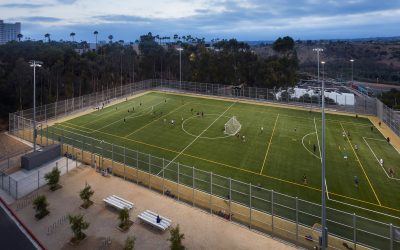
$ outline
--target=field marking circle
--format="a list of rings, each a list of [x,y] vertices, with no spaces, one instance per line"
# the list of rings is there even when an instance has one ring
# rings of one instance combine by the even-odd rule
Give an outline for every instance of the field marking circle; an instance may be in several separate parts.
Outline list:
[[[188,121],[192,119],[197,117],[197,115],[195,115],[188,118],[183,121],[181,126],[183,131],[187,134],[194,137],[197,137],[198,135],[193,134],[189,132],[184,128],[184,124]],[[198,138],[213,140],[218,139],[222,139],[234,136],[235,135],[224,135],[226,136],[213,137],[201,136]],[[217,114],[207,114],[203,116],[219,116],[221,115]],[[228,118],[230,119],[232,117],[225,116],[221,116],[222,117]]]
[[[312,132],[308,134],[307,133],[304,137],[303,135],[302,142],[302,144],[305,149],[312,155],[318,159],[322,159],[320,157],[312,152],[306,147],[304,143],[304,139],[308,136],[312,134],[316,134],[316,132]]]

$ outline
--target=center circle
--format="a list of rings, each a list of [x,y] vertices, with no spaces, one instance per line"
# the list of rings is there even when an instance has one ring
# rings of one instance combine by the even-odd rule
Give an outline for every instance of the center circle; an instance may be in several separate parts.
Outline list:
[[[184,120],[182,124],[182,129],[185,133],[194,137],[198,137],[198,135],[196,135],[186,130],[184,126],[185,126],[185,123],[191,120],[196,118],[201,119],[196,115],[194,116],[192,116]],[[223,135],[225,136],[209,137],[205,136],[201,136],[198,138],[214,140],[215,139],[221,139],[230,137],[233,135]],[[220,114],[206,114],[203,116],[215,116],[220,118],[220,117]],[[222,117],[224,117],[229,119],[232,117],[225,116],[221,116]]]

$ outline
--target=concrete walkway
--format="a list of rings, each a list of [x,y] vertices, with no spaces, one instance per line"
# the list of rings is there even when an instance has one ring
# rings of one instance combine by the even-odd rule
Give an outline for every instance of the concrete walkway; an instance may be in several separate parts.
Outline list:
[[[171,219],[173,226],[180,224],[181,232],[185,234],[184,245],[189,249],[295,249],[294,247],[252,231],[247,228],[231,223],[217,216],[213,216],[199,209],[193,208],[186,204],[181,203],[140,186],[115,177],[104,177],[89,167],[78,167],[62,177],[61,182],[63,188],[54,192],[50,192],[47,187],[43,187],[38,191],[48,197],[50,214],[40,221],[36,221],[33,209],[29,206],[17,212],[20,218],[49,249],[120,249],[123,245],[126,237],[134,235],[136,239],[136,249],[169,249],[169,232],[160,232],[137,220],[137,215],[146,209],[153,211]],[[90,226],[86,233],[89,237],[78,247],[72,248],[67,243],[72,235],[68,222],[61,222],[48,236],[48,227],[67,214],[79,214],[84,214],[85,220],[89,222]],[[105,206],[102,199],[113,194],[120,196],[134,203],[136,208],[130,211],[131,219],[135,221],[129,232],[123,233],[117,230],[118,220],[118,213],[113,209]],[[86,210],[78,208],[81,203],[78,192],[84,187],[86,182],[96,191],[93,197],[94,205]],[[104,246],[107,238],[111,239],[111,245]],[[14,209],[17,204],[13,204]]]

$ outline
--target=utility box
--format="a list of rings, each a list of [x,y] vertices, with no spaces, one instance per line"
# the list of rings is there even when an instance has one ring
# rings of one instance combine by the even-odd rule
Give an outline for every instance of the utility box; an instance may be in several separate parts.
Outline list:
[[[24,169],[28,170],[32,170],[41,166],[60,157],[61,155],[61,145],[59,144],[53,144],[55,145],[50,145],[41,149],[40,151],[33,152],[25,155],[21,157],[21,167]]]

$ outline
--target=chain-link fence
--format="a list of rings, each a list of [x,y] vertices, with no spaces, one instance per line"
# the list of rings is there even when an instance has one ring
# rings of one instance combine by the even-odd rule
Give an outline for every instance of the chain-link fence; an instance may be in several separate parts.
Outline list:
[[[318,233],[313,226],[320,222],[321,205],[260,187],[208,172],[141,152],[54,127],[40,126],[36,143],[43,145],[61,143],[64,152],[97,169],[107,169],[115,175],[210,212],[231,221],[239,223],[261,232],[271,234],[309,248],[318,244]],[[279,102],[304,107],[319,108],[318,100],[314,101],[291,99],[288,94],[286,100],[276,99],[276,91],[257,88],[248,88],[236,89],[225,85],[169,81],[163,80],[149,80],[88,95],[40,107],[37,116],[39,122],[43,122],[98,106],[113,99],[126,97],[139,91],[154,89],[172,91],[187,92],[204,95],[214,95],[230,98],[250,99],[262,102]],[[400,229],[393,225],[331,208],[327,208],[327,218],[330,235],[329,246],[336,249],[353,248],[400,249]],[[17,137],[33,142],[32,110],[10,113],[10,132]],[[360,101],[356,100],[355,105],[348,107],[330,106],[332,109],[359,113],[376,114],[376,100],[364,99]],[[15,197],[22,197],[19,187],[28,180],[16,180],[2,175],[1,186],[7,186],[10,193],[14,192]],[[391,218],[387,220],[399,225],[400,218],[380,214]],[[40,183],[42,178],[40,175],[29,181]]]
[[[400,113],[394,111],[380,101],[381,100],[376,99],[377,105],[377,117],[387,124],[399,137],[400,135]]]

